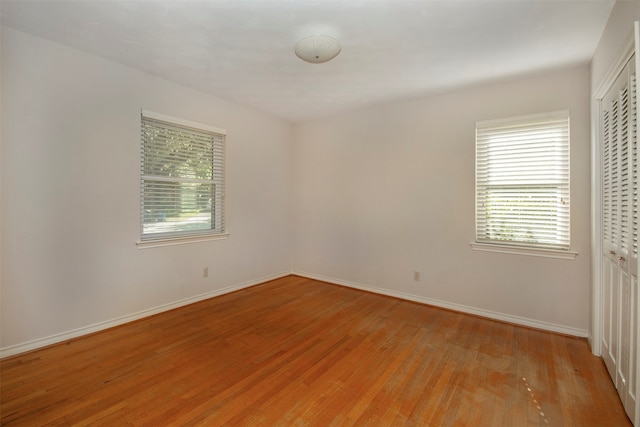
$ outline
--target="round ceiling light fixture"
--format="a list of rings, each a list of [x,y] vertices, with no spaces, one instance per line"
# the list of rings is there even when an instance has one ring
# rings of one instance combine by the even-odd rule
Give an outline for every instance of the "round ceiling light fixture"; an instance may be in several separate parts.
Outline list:
[[[314,35],[300,40],[295,46],[295,52],[298,57],[307,62],[314,63],[324,63],[336,57],[340,53],[341,49],[340,43],[335,39],[329,36],[323,35]]]

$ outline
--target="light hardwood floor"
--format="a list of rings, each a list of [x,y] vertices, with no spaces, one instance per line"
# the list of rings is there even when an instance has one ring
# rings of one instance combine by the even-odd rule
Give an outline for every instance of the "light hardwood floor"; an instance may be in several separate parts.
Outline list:
[[[630,426],[601,359],[591,355],[585,340],[501,323],[294,276],[290,276],[74,340],[0,361],[2,425],[47,425],[162,426],[166,425],[335,426]]]

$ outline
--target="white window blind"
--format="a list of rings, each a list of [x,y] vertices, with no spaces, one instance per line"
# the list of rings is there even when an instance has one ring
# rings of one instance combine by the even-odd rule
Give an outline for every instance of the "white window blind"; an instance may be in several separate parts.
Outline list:
[[[141,240],[163,239],[224,233],[224,185],[225,139],[224,131],[191,122],[143,111],[141,121]]]
[[[530,116],[476,123],[476,242],[513,245],[537,248],[568,250],[570,245],[569,160],[569,111],[561,111]]]

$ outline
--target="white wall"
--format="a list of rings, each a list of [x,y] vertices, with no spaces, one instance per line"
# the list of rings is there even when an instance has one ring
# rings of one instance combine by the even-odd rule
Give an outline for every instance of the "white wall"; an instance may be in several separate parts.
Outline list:
[[[301,124],[296,127],[294,155],[294,235],[293,266],[299,274],[394,295],[398,295],[504,319],[586,336],[589,328],[590,265],[589,68],[585,65],[576,68],[409,101],[371,108],[333,118]],[[475,121],[552,111],[570,109],[571,130],[571,249],[580,253],[573,261],[473,251],[469,245],[474,239],[475,165]],[[421,271],[421,281],[413,282],[413,271]]]
[[[53,335],[84,332],[93,324],[122,320],[136,313],[195,297],[262,281],[291,271],[289,227],[292,129],[289,124],[259,112],[218,99],[105,60],[6,28],[2,28],[1,218],[2,254],[0,347],[8,353],[47,343]],[[231,237],[225,240],[140,250],[135,245],[139,235],[140,108],[227,129],[227,221]],[[209,267],[209,278],[202,278],[203,267]]]
[[[301,274],[516,321],[530,321],[532,325],[584,335],[589,327],[589,70],[586,66],[430,97],[375,107],[293,127],[278,119],[63,46],[2,27],[1,64],[1,195],[0,357],[128,319],[158,308],[248,285],[295,270]],[[572,249],[580,254],[572,261],[472,251],[469,244],[474,238],[474,121],[556,110],[571,110],[572,160]],[[230,236],[227,240],[142,250],[137,249],[139,196],[139,112],[141,108],[228,129],[227,213]],[[421,271],[421,282],[413,282],[413,270]],[[210,278],[201,278],[202,267],[209,267]]]

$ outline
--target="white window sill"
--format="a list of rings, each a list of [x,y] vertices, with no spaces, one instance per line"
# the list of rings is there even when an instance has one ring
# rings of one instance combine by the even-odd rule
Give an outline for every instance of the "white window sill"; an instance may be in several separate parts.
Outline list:
[[[136,242],[137,248],[142,249],[170,246],[194,243],[217,240],[222,240],[227,238],[230,234],[216,234],[214,235],[208,235],[188,236],[165,238],[160,238],[141,241]]]
[[[578,254],[577,252],[561,250],[547,249],[536,248],[506,245],[486,243],[471,242],[471,246],[473,250],[490,252],[508,254],[522,255],[531,256],[573,260]]]

